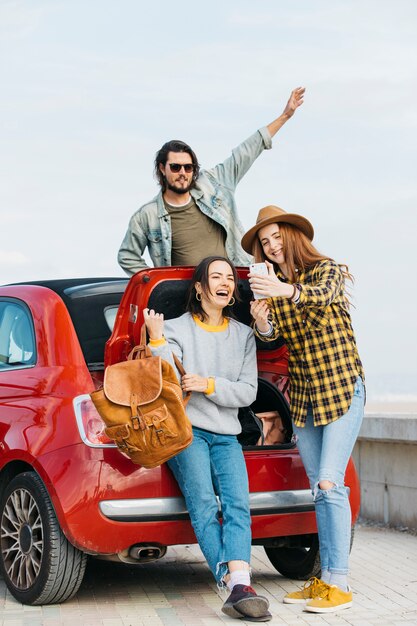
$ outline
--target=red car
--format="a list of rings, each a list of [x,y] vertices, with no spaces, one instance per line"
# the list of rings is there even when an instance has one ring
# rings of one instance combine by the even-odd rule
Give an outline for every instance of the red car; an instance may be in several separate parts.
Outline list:
[[[171,318],[182,314],[185,293],[193,267],[149,269],[139,272],[129,281],[118,278],[57,280],[0,287],[0,567],[7,586],[17,600],[27,604],[59,603],[73,596],[81,584],[88,554],[132,564],[163,557],[169,545],[195,543],[195,538],[179,488],[166,465],[153,469],[144,469],[123,456],[103,432],[103,425],[88,395],[101,384],[105,365],[123,360],[139,340],[143,309],[148,306]],[[307,479],[292,434],[288,405],[282,392],[288,382],[286,348],[282,345],[263,344],[258,346],[259,388],[254,410],[278,410],[287,426],[287,442],[274,446],[255,446],[244,448],[249,477],[253,544],[262,545],[275,568],[287,578],[305,579],[320,572],[320,566],[314,506]],[[242,322],[249,323],[249,291],[246,269],[239,269],[242,302],[235,306],[235,314]],[[353,525],[359,513],[359,485],[354,465],[350,460],[346,478],[350,491]]]

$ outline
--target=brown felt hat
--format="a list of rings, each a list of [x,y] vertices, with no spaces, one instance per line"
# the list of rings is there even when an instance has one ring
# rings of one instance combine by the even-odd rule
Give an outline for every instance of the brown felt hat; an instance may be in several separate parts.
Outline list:
[[[314,229],[311,223],[305,218],[297,214],[286,213],[283,209],[273,205],[269,205],[261,209],[258,214],[255,226],[248,230],[243,237],[241,243],[243,249],[251,255],[253,252],[253,245],[258,233],[259,229],[269,224],[276,223],[288,223],[298,228],[311,240],[313,240],[314,234]]]

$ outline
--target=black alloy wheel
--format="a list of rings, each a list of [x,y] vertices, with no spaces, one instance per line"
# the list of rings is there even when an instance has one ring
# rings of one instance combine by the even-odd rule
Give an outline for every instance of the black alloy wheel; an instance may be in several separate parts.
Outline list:
[[[62,602],[74,596],[82,581],[86,566],[87,556],[69,543],[62,533],[47,491],[40,477],[34,472],[24,472],[11,480],[2,494],[0,504],[0,568],[8,588],[16,600],[24,604],[36,605]]]

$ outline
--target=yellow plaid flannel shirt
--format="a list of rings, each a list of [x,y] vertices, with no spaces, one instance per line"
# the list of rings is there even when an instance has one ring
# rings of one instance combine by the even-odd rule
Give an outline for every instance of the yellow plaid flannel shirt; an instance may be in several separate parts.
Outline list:
[[[358,353],[347,302],[344,293],[344,276],[339,266],[333,260],[323,260],[305,271],[299,271],[296,285],[301,293],[297,305],[287,298],[270,298],[268,301],[273,332],[268,338],[254,331],[262,341],[271,341],[280,336],[285,340],[289,353],[290,395],[290,407],[295,426],[305,426],[307,406],[311,402],[315,425],[325,425],[337,419],[346,413],[351,405],[356,380],[359,375],[364,381],[364,372]],[[278,278],[284,282],[289,282],[279,271]]]

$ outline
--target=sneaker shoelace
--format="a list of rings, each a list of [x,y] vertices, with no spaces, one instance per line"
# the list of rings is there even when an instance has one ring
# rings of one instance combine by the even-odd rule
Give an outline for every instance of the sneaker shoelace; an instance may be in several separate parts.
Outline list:
[[[323,583],[323,588],[320,592],[319,599],[331,601],[332,597],[332,595],[336,592],[341,590],[338,587],[333,585],[333,586],[328,585],[325,583]]]
[[[305,583],[303,591],[309,591],[309,594],[313,597],[314,597],[318,596],[321,591],[321,589],[325,590],[325,588],[329,586],[321,580],[316,577],[312,577]]]

